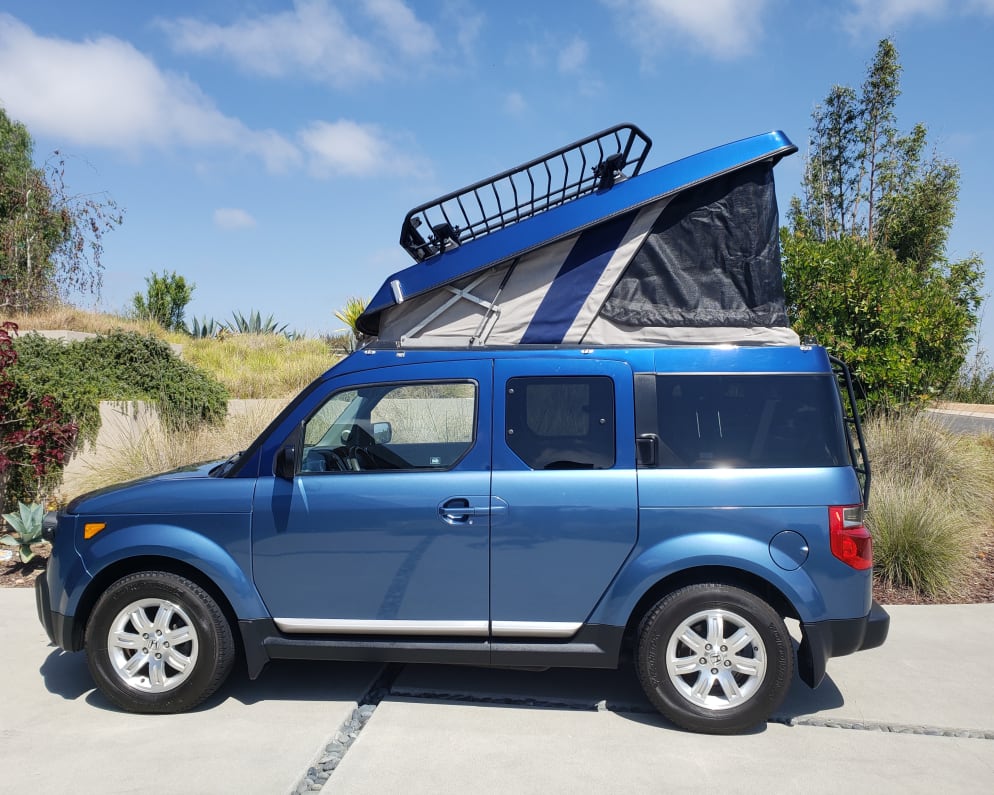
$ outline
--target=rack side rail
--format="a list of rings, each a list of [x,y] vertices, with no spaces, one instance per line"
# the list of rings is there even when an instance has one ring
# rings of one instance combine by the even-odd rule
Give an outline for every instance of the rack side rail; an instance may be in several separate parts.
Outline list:
[[[595,191],[610,188],[615,182],[635,176],[641,171],[652,142],[636,125],[620,124],[587,137],[528,162],[412,209],[403,221],[399,244],[418,262]]]

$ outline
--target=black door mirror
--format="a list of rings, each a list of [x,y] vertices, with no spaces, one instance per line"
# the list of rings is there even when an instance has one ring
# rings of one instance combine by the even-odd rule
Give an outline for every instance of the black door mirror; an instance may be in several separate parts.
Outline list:
[[[296,473],[296,446],[292,444],[288,444],[281,448],[277,454],[274,468],[276,477],[292,481]]]

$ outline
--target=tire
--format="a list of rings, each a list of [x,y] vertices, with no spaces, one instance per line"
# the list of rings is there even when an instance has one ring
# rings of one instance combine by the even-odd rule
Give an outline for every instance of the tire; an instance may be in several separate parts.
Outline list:
[[[115,705],[126,711],[141,713],[175,713],[192,709],[217,690],[229,674],[234,662],[235,646],[230,625],[215,600],[197,584],[183,577],[164,571],[147,571],[129,575],[113,583],[99,598],[89,618],[85,633],[85,646],[89,670],[100,691]]]
[[[765,721],[780,706],[789,689],[793,677],[794,655],[791,639],[783,620],[767,603],[748,591],[722,584],[695,584],[669,594],[648,611],[639,627],[636,654],[639,679],[650,701],[671,722],[690,731],[713,734],[739,733]]]

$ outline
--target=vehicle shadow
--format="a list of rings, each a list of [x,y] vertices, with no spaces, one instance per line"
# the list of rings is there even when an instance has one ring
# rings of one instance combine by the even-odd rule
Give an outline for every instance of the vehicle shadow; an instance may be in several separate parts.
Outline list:
[[[243,664],[237,664],[225,684],[194,711],[209,710],[230,699],[249,705],[266,701],[330,701],[357,700],[366,692],[381,670],[383,665],[376,663],[274,661],[267,666],[257,680],[249,680]],[[83,653],[71,653],[53,647],[39,668],[47,691],[70,702],[84,697],[87,704],[100,709],[119,711],[95,687]]]
[[[591,710],[608,710],[633,721],[666,727],[671,725],[657,713],[641,689],[633,666],[628,662],[616,670],[554,669],[543,671],[477,668],[459,666],[405,665],[385,697],[425,701],[443,701],[487,706]],[[257,680],[250,681],[243,665],[237,665],[225,685],[194,711],[210,710],[230,699],[248,706],[265,701],[336,701],[361,699],[383,668],[381,663],[317,662],[282,660],[269,663]],[[93,685],[84,654],[63,652],[55,647],[39,668],[47,691],[69,701],[85,697],[85,702],[98,709],[117,710]],[[841,707],[845,699],[829,676],[813,691],[795,675],[790,690],[782,706],[770,717],[772,722],[789,724],[798,718]]]
[[[391,688],[387,698],[463,703],[486,706],[610,711],[635,722],[676,729],[658,713],[643,692],[632,664],[627,663],[616,670],[550,669],[546,672],[442,666],[407,665]],[[784,702],[770,718],[770,722],[790,724],[798,718],[841,706],[845,702],[836,684],[828,676],[815,691],[802,682],[796,673]],[[749,733],[763,732],[766,727],[761,725]]]

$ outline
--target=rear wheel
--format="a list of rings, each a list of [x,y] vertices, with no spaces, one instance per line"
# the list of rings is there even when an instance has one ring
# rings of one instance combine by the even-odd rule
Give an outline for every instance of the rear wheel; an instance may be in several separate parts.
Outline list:
[[[234,660],[234,643],[230,626],[216,601],[194,582],[169,572],[149,571],[129,575],[112,584],[96,603],[86,628],[85,645],[90,672],[101,691],[117,706],[131,712],[154,713],[179,712],[193,708],[214,692],[229,674]]]
[[[696,584],[668,594],[645,615],[638,634],[637,661],[640,682],[655,707],[674,724],[693,731],[726,734],[742,731],[766,720],[785,698],[792,680],[794,656],[791,640],[783,620],[767,603],[748,591],[721,584]]]

